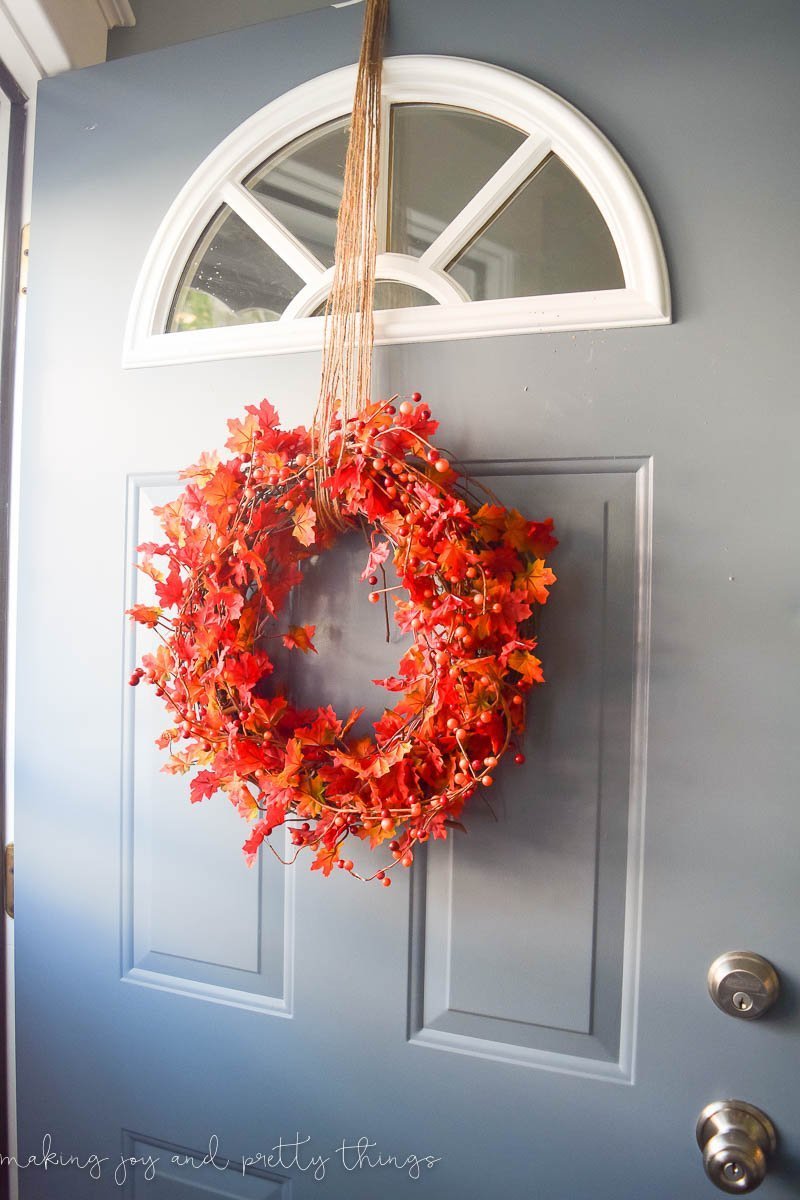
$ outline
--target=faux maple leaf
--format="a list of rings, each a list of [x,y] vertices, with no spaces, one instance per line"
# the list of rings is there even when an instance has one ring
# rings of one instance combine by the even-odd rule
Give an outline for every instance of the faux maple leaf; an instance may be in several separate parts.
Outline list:
[[[294,512],[292,516],[293,528],[293,535],[303,546],[309,546],[313,544],[315,539],[316,511],[310,503],[302,503]]]
[[[150,628],[155,628],[163,614],[163,610],[159,607],[136,604],[127,610],[127,614],[131,616],[133,620]]]
[[[551,517],[542,522],[530,521],[528,528],[528,539],[531,550],[537,555],[544,558],[559,544],[557,539],[553,534],[553,527],[554,523]]]
[[[156,583],[156,593],[161,604],[165,608],[174,607],[179,608],[184,594],[184,587],[179,568],[173,562],[165,581]]]
[[[501,506],[497,505],[483,504],[475,513],[473,518],[480,532],[482,539],[489,541],[499,541],[502,537],[506,527],[506,510]]]
[[[541,661],[528,651],[515,651],[509,655],[508,662],[509,666],[520,674],[523,680],[528,684],[545,682],[541,667]]]
[[[250,835],[242,847],[246,863],[248,867],[252,867],[257,859],[259,849],[264,840],[272,831],[272,827],[267,819],[263,819],[254,825]]]
[[[215,772],[204,770],[198,773],[192,780],[190,784],[190,799],[192,803],[197,803],[214,795],[219,788],[219,782]]]
[[[524,571],[518,578],[520,584],[525,586],[529,599],[541,604],[545,604],[549,595],[548,588],[555,582],[557,578],[551,569],[546,567],[543,559],[537,559],[527,565]]]
[[[198,462],[180,472],[179,478],[184,479],[200,480],[209,479],[215,472],[219,464],[219,456],[215,453],[203,452]]]
[[[240,486],[237,473],[224,462],[218,467],[210,481],[202,489],[203,500],[212,511],[224,510],[228,514],[231,505],[235,506],[239,498]]]
[[[227,422],[230,435],[225,444],[227,448],[236,454],[252,454],[260,424],[257,414],[248,413],[243,420],[232,419]]]
[[[246,412],[257,417],[261,426],[264,431],[275,429],[278,427],[280,419],[277,410],[270,403],[267,399],[263,399],[258,406],[253,405],[247,406]]]
[[[318,850],[311,868],[312,871],[317,870],[321,870],[324,876],[329,876],[332,870],[339,860],[340,856],[339,847],[337,843],[331,847],[323,846]]]
[[[288,649],[298,649],[306,654],[311,650],[314,654],[318,653],[315,646],[313,645],[312,638],[316,629],[315,625],[307,624],[309,625],[290,626],[287,634],[283,635],[282,639],[284,646]]]
[[[366,565],[360,576],[362,581],[366,579],[372,574],[387,560],[390,550],[389,542],[383,541],[373,542]]]

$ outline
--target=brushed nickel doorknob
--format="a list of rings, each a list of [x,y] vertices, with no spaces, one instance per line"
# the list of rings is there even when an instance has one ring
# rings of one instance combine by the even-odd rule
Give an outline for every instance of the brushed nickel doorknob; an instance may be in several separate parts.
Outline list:
[[[698,1144],[702,1151],[705,1171],[712,1183],[721,1190],[730,1194],[744,1194],[755,1190],[766,1176],[769,1158],[775,1151],[777,1140],[774,1126],[769,1117],[756,1107],[740,1100],[726,1100],[711,1103],[702,1111],[697,1123],[696,1133]]]

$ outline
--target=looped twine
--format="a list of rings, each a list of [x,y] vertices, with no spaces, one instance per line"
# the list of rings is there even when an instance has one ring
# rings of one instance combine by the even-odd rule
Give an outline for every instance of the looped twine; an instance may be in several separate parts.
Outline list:
[[[318,516],[339,528],[344,526],[336,501],[324,484],[332,473],[332,458],[329,452],[338,420],[341,430],[339,461],[343,452],[345,427],[370,401],[374,331],[374,293],[377,247],[377,200],[380,164],[383,46],[388,17],[389,0],[367,0],[340,207],[338,213],[332,286],[325,306],[321,380],[319,396],[311,430]]]

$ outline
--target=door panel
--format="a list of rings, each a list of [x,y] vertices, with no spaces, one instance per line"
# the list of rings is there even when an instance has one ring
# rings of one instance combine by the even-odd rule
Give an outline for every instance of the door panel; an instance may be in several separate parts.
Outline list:
[[[414,895],[410,1029],[414,1042],[562,1070],[625,1078],[631,1071],[630,990],[635,968],[642,789],[640,775],[630,771],[640,755],[644,716],[637,702],[646,686],[650,571],[649,544],[650,464],[639,460],[587,460],[482,465],[471,468],[508,504],[524,512],[558,512],[559,570],[571,587],[564,603],[543,610],[541,636],[549,675],[565,687],[560,697],[548,687],[534,697],[525,741],[526,767],[504,772],[487,805],[473,804],[469,836],[453,840],[443,853],[430,854],[426,872],[419,870]],[[621,1031],[623,1008],[629,1021]]]
[[[46,1132],[59,1152],[160,1158],[154,1182],[131,1170],[130,1195],[406,1200],[419,1191],[441,1200],[492,1195],[557,1200],[700,1200],[709,1194],[692,1130],[705,1103],[731,1094],[761,1105],[778,1124],[783,1156],[760,1194],[781,1200],[797,1193],[798,1029],[797,859],[796,452],[794,264],[786,229],[795,182],[793,95],[800,29],[794,6],[775,5],[771,17],[721,3],[670,5],[668,28],[658,7],[600,0],[588,38],[577,37],[574,13],[507,0],[501,14],[448,0],[406,0],[394,11],[389,53],[457,53],[491,60],[543,80],[596,118],[637,173],[659,216],[679,300],[675,326],[386,347],[376,355],[376,392],[421,390],[442,422],[445,443],[511,505],[558,523],[557,586],[542,617],[541,644],[548,684],[532,698],[524,769],[505,764],[491,795],[497,822],[476,798],[467,814],[469,833],[437,847],[386,890],[282,867],[270,855],[249,872],[239,854],[245,828],[222,797],[193,806],[151,742],[163,721],[155,700],[125,683],[140,647],[122,614],[134,591],[133,548],[182,467],[225,441],[227,419],[267,394],[288,426],[311,419],[320,360],[312,354],[122,371],[119,360],[130,295],[154,231],[185,179],[222,138],[270,98],[356,57],[360,7],[309,14],[56,78],[42,85],[38,113],[21,484],[16,765],[16,978],[19,1117],[22,1155],[39,1152]],[[345,539],[311,570],[295,611],[319,626],[319,657],[293,665],[292,690],[342,708],[383,697],[368,681],[392,669],[403,650],[358,581],[364,550]],[[738,946],[762,952],[779,968],[787,994],[768,1018],[750,1024],[723,1017],[706,996],[705,971],[718,952]],[[20,1172],[21,1200],[120,1195],[108,1165],[99,1183],[70,1167]],[[336,1148],[364,1137],[403,1165],[347,1167]],[[201,1164],[212,1136],[231,1169]],[[410,1177],[409,1154],[441,1160]]]
[[[206,821],[186,821],[187,778],[163,773],[164,755],[155,741],[169,722],[163,706],[150,689],[127,689],[122,752],[123,803],[121,892],[123,980],[257,1010],[291,1015],[291,987],[293,960],[293,873],[266,870],[262,858],[251,871],[242,869],[242,820],[230,805],[214,804],[205,808]],[[136,476],[130,479],[127,546],[128,598],[125,605],[153,601],[152,582],[134,569],[137,545],[157,539],[161,528],[151,510],[174,499],[181,489],[177,470],[172,478]],[[122,676],[122,685],[144,653],[153,652],[157,641],[151,630],[130,629]]]

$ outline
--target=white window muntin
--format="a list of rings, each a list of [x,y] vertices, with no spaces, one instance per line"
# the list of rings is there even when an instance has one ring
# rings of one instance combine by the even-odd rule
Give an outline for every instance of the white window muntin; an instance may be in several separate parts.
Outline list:
[[[383,310],[375,314],[376,344],[425,341],[519,333],[661,324],[671,321],[668,273],[654,217],[634,176],[610,142],[583,114],[550,90],[501,67],[438,55],[388,58],[384,64],[384,154],[389,150],[388,122],[391,104],[437,104],[477,111],[515,126],[529,136],[420,258],[379,252],[376,276],[419,286],[440,302],[434,307]],[[356,73],[354,64],[311,80],[271,102],[234,130],[200,165],[174,201],[151,244],[134,291],[124,341],[123,366],[131,367],[309,350],[321,346],[323,319],[309,316],[325,296],[330,278],[307,249],[276,223],[241,183],[253,170],[297,138],[350,113]],[[482,225],[550,152],[555,153],[586,188],[605,220],[615,244],[626,283],[622,289],[470,302],[455,280],[443,274],[455,243]],[[279,321],[168,333],[163,332],[185,266],[205,228],[224,202],[241,213],[307,283]]]

